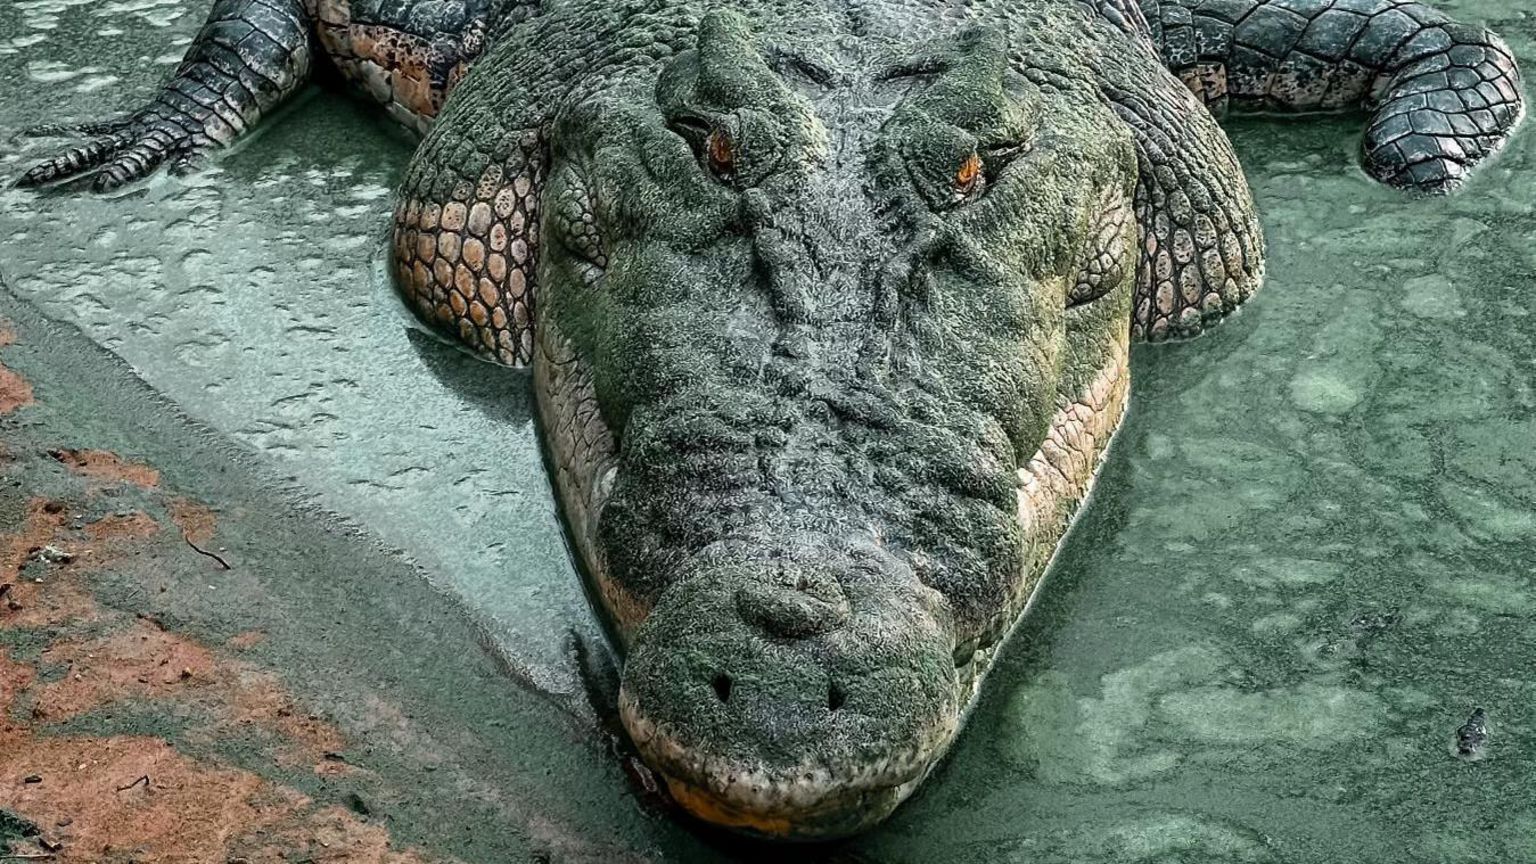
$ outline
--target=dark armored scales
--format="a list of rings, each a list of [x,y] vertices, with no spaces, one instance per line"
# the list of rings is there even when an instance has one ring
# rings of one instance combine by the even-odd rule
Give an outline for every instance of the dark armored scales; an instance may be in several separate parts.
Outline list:
[[[1362,167],[1383,183],[1434,194],[1454,189],[1505,142],[1523,114],[1516,66],[1498,36],[1406,0],[696,0],[220,0],[171,81],[149,104],[122,119],[67,128],[88,139],[24,175],[31,186],[89,175],[105,190],[167,168],[181,171],[248,130],[303,85],[322,59],[423,137],[394,207],[393,267],[403,296],[423,319],[491,360],[531,367],[556,486],[577,548],[626,655],[619,706],[631,738],[683,808],[714,823],[781,838],[845,835],[879,822],[919,784],[954,739],[981,680],[1089,488],[1127,402],[1129,341],[1195,335],[1251,297],[1262,281],[1263,243],[1242,173],[1214,117],[1225,111],[1364,113]]]

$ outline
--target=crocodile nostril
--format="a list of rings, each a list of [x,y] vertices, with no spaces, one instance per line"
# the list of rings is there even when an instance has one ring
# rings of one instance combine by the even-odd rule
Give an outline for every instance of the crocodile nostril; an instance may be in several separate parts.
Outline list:
[[[829,711],[834,712],[838,711],[846,702],[846,694],[844,690],[834,682],[829,686],[827,703]]]
[[[711,682],[711,686],[720,702],[724,703],[728,702],[732,691],[733,683],[731,677],[727,674],[722,672],[715,675]]]

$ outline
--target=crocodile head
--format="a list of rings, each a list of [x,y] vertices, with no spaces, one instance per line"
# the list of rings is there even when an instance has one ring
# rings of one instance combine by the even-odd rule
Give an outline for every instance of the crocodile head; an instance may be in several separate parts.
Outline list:
[[[710,822],[777,837],[812,838],[853,833],[883,818],[916,787],[953,739],[997,644],[1010,631],[1088,486],[1123,409],[1136,229],[1131,207],[1136,168],[1129,136],[1062,49],[1045,88],[1012,68],[999,33],[978,28],[931,40],[902,57],[872,50],[827,62],[762,48],[738,17],[714,13],[700,25],[697,45],[671,58],[660,73],[609,82],[564,111],[552,129],[544,200],[535,380],[553,473],[574,542],[626,655],[619,708],[632,740],[684,808]]]

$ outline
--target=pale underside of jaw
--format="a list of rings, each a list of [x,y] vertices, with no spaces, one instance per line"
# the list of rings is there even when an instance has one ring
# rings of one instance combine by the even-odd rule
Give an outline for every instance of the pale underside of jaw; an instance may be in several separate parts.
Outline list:
[[[767,835],[812,837],[851,833],[884,817],[915,790],[954,740],[998,651],[1028,605],[1051,557],[1089,493],[1128,400],[1128,336],[1115,339],[1104,366],[1073,400],[1059,405],[1041,447],[1018,471],[1018,516],[1026,538],[1025,562],[1010,600],[999,612],[999,636],[955,670],[960,714],[878,764],[840,767],[835,773],[813,754],[793,769],[772,769],[691,753],[675,734],[645,719],[622,691],[619,708],[625,726],[647,763],[662,773],[679,804],[706,821]],[[535,386],[556,486],[577,551],[615,629],[626,644],[649,610],[607,574],[596,535],[597,520],[618,464],[617,441],[601,419],[589,369],[547,318],[539,323],[534,368]],[[817,832],[816,824],[846,826],[829,832]]]
[[[812,753],[797,767],[768,769],[692,751],[640,713],[628,693],[620,691],[620,714],[627,732],[648,764],[658,769],[674,799],[692,814],[715,824],[777,837],[827,837],[850,833],[879,820],[915,790],[954,734],[958,718],[953,718],[903,750],[880,761],[833,771]]]

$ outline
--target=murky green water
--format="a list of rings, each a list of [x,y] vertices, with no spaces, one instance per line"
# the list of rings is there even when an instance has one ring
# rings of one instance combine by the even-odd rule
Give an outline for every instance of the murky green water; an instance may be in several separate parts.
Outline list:
[[[1371,184],[1354,166],[1355,120],[1303,124],[1240,123],[1231,127],[1264,215],[1271,250],[1268,288],[1235,319],[1196,342],[1138,350],[1134,404],[1090,507],[1059,558],[1037,606],[1009,645],[955,754],[891,823],[842,850],[870,861],[1536,862],[1536,296],[1536,131],[1528,126],[1508,153],[1458,198],[1416,202]],[[247,146],[190,180],[159,179],[113,201],[0,190],[0,275],[48,314],[78,324],[191,414],[296,479],[321,506],[366,525],[474,611],[518,674],[583,713],[569,634],[592,640],[598,632],[567,558],[537,452],[525,379],[472,361],[414,332],[377,269],[391,190],[411,146],[365,108],[333,94],[316,94]],[[176,60],[203,13],[173,0],[19,0],[0,10],[0,136],[35,120],[88,119],[143,97]],[[617,769],[580,780],[595,839],[629,846],[643,859],[700,860],[727,850],[658,815],[640,815]],[[1441,3],[1460,17],[1491,21],[1536,71],[1536,10],[1498,0]],[[1485,708],[1491,733],[1483,760],[1456,759],[1453,734],[1475,707]],[[11,177],[42,150],[23,141],[0,156],[0,174]],[[426,826],[397,837],[430,849],[449,847]]]

